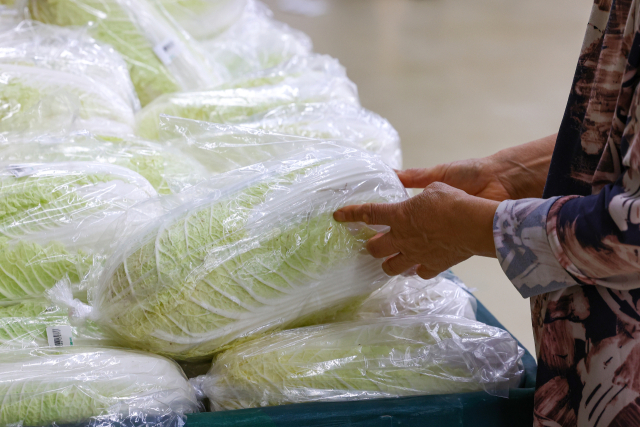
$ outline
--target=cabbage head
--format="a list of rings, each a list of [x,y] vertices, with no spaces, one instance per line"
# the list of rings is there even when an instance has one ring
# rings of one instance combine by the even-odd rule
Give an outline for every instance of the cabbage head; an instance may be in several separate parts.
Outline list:
[[[380,268],[380,262],[364,253],[365,242],[377,232],[362,224],[343,225],[335,222],[331,215],[338,207],[353,203],[376,202],[396,202],[406,199],[406,193],[394,172],[377,158],[362,152],[338,148],[317,150],[230,172],[245,178],[233,185],[219,188],[210,195],[180,206],[123,239],[110,259],[96,287],[93,301],[96,321],[124,344],[184,360],[206,359],[234,342],[267,330],[325,321],[344,307],[359,301],[382,284],[386,277]]]
[[[115,343],[107,338],[92,321],[88,321],[86,325],[78,326],[73,325],[68,314],[68,310],[52,304],[46,300],[40,299],[32,299],[6,306],[0,306],[0,351],[36,347],[45,347],[49,346],[46,331],[48,327],[67,326],[71,328],[74,345],[92,345],[97,346],[114,345]]]
[[[129,67],[130,77],[143,107],[161,94],[212,86],[218,82],[201,52],[192,43],[188,36],[153,4],[146,0],[29,0],[28,9],[30,16],[34,19],[45,23],[63,26],[83,26],[91,22],[95,23],[90,30],[93,37],[102,42],[110,45],[123,56]]]
[[[153,355],[115,349],[72,346],[61,349],[32,349],[0,352],[0,425],[42,426],[72,424],[91,421],[97,425],[111,425],[126,421],[129,416],[145,425],[154,426],[154,419],[163,419],[174,422],[184,414],[198,411],[198,406],[193,391],[179,367],[172,361]]]
[[[210,90],[168,94],[160,97],[138,112],[136,116],[136,133],[146,139],[155,140],[159,138],[160,114],[210,122],[238,124],[251,120],[252,116],[266,113],[273,109],[284,105],[317,102],[340,101],[354,105],[359,105],[356,87],[346,76],[342,67],[333,59],[318,55],[310,58],[297,58],[279,68],[248,76]]]
[[[101,251],[116,236],[108,230],[129,207],[142,200],[149,199],[157,194],[148,182],[138,174],[116,166],[85,162],[68,162],[70,163],[28,164],[11,167],[0,173],[0,302],[43,296],[44,292],[64,277],[68,277],[72,283],[79,283],[87,273]]]
[[[519,348],[516,341],[505,331],[463,318],[429,316],[408,316],[357,321],[280,331],[239,345],[219,355],[207,375],[191,381],[209,397],[214,411],[318,401],[341,401],[414,395],[460,393],[486,390],[493,393],[506,390],[518,385],[522,371]]]

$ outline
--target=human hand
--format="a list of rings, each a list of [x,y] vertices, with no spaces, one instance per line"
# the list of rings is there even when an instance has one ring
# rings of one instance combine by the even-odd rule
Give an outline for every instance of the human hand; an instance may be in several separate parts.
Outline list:
[[[556,134],[545,138],[525,144],[503,150],[491,156],[483,158],[458,161],[429,168],[417,169],[411,169],[396,172],[406,188],[424,188],[434,182],[442,182],[464,191],[468,194],[487,199],[501,201],[509,199],[534,198],[542,197],[551,158],[555,144]]]
[[[417,273],[422,278],[429,279],[474,255],[496,257],[493,236],[493,218],[499,202],[472,196],[458,189],[442,183],[434,183],[427,186],[423,192],[403,202],[392,204],[368,204],[347,206],[334,212],[334,220],[341,222],[354,222],[361,221],[371,225],[386,225],[391,227],[389,232],[376,235],[367,242],[367,251],[376,258],[387,258],[381,267],[388,275],[398,275],[418,264]]]

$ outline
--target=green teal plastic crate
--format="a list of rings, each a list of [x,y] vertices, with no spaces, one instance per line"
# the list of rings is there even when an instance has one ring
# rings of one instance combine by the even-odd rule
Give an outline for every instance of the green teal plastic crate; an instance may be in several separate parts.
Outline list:
[[[522,388],[510,390],[509,399],[492,396],[484,392],[443,395],[418,396],[345,402],[327,402],[290,405],[210,413],[195,414],[188,417],[186,427],[397,427],[531,427],[533,423],[533,398],[536,379],[536,361],[526,349],[522,361],[526,370]],[[478,301],[477,318],[480,322],[503,328],[499,321]]]

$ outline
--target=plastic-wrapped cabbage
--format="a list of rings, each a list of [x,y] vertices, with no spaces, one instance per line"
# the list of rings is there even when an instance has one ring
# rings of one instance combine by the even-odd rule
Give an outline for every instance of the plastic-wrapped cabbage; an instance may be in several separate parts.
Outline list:
[[[208,375],[191,380],[193,384],[209,398],[214,410],[226,410],[306,402],[355,400],[412,395],[460,393],[485,390],[493,394],[506,394],[507,389],[518,386],[523,370],[520,360],[521,352],[516,341],[506,331],[467,319],[435,316],[410,316],[364,320],[280,331],[237,346],[219,355]]]
[[[137,113],[136,120],[137,134],[146,139],[155,140],[159,138],[159,122],[161,114],[197,120],[219,123],[241,123],[251,119],[255,114],[263,114],[275,108],[289,104],[333,101],[340,101],[354,105],[359,105],[356,86],[346,77],[344,69],[336,60],[326,56],[318,55],[306,58],[295,58],[281,67],[245,77],[211,90],[170,94],[160,97]]]
[[[124,238],[108,261],[96,286],[92,287],[93,319],[124,344],[184,360],[205,359],[236,340],[269,330],[324,321],[346,307],[360,301],[388,279],[380,267],[381,261],[367,255],[363,249],[367,239],[378,232],[363,224],[339,224],[333,220],[332,212],[347,204],[371,202],[398,202],[406,199],[406,192],[395,173],[376,157],[358,150],[334,146],[296,154],[215,177],[214,183],[240,178],[230,185],[220,186],[208,195],[190,201],[145,224],[142,229],[118,232]],[[216,186],[206,182],[184,192],[195,191],[202,185]]]
[[[62,349],[32,349],[0,352],[0,425],[48,426],[53,425],[94,425],[103,427],[129,425],[143,425],[149,427],[179,426],[184,424],[184,414],[198,411],[198,405],[193,391],[179,367],[173,362],[162,357],[130,351],[84,347],[69,347]]]
[[[78,284],[94,263],[101,249],[110,243],[116,237],[110,228],[128,208],[136,203],[157,195],[152,186],[140,175],[127,169],[112,165],[86,162],[14,165],[0,171],[0,303],[41,296],[58,281],[66,277],[74,284]]]
[[[212,87],[220,81],[213,74],[204,55],[185,32],[160,8],[145,0],[28,0],[28,9],[30,17],[41,22],[63,26],[82,26],[94,22],[89,33],[98,40],[114,47],[123,57],[129,66],[130,76],[139,98],[143,106],[162,94],[184,90]]]
[[[232,80],[246,74],[274,67],[296,56],[305,56],[310,54],[312,50],[312,43],[307,35],[273,19],[271,11],[263,4],[253,0],[248,0],[242,16],[230,27],[224,32],[203,42],[210,63],[223,80]],[[204,31],[211,27],[203,26]]]
[[[430,280],[425,280],[415,275],[393,277],[390,281],[365,300],[355,313],[356,318],[367,319],[372,318],[416,315],[421,314],[457,316],[475,320],[475,312],[477,305],[475,298],[461,286],[447,273]]]
[[[233,24],[240,19],[247,5],[248,0],[158,0],[158,3],[193,37],[197,39],[206,39],[215,36],[229,28]]]
[[[395,169],[402,169],[402,154],[399,137],[395,130],[387,121],[375,114],[355,105],[339,102],[291,104],[276,108],[264,114],[257,114],[241,124],[245,134],[248,128],[260,129],[281,134],[295,135],[316,139],[347,141],[360,148],[378,155],[390,166]],[[231,129],[212,123],[168,116],[160,116],[160,140],[171,145],[193,152],[195,147],[213,152],[204,154],[207,158],[215,154],[225,156],[222,152],[224,142],[229,140],[229,132],[237,133],[238,129]],[[237,167],[254,163],[250,160],[256,158],[248,149],[244,159],[239,158],[241,163],[233,162]],[[282,144],[262,145],[262,149],[267,150],[271,147],[276,153],[284,148]],[[247,135],[247,143],[260,134]],[[290,147],[295,147],[294,138],[288,138]],[[308,140],[302,138],[298,140],[303,143]],[[264,161],[264,157],[257,160]]]
[[[108,346],[116,344],[104,335],[95,324],[91,322],[78,326],[72,324],[67,310],[52,304],[46,300],[33,299],[7,306],[0,306],[0,352],[9,349],[18,349],[36,347],[49,347],[49,338],[47,329],[51,327],[51,334],[55,334],[54,330],[66,327],[71,334],[73,345],[90,346]]]
[[[160,117],[162,132],[162,144],[174,147],[196,159],[212,174],[219,174],[251,165],[276,159],[298,151],[307,150],[314,150],[326,144],[352,146],[348,143],[322,140],[292,135],[286,135],[240,126],[219,124],[172,117],[164,115]]]
[[[120,55],[111,46],[100,44],[87,35],[86,28],[76,29],[48,25],[35,21],[25,20],[9,31],[0,33],[0,63],[19,65],[26,65],[67,72],[88,78],[102,86],[104,91],[109,90],[114,92],[114,96],[119,96],[135,110],[140,109],[140,104],[132,84],[126,64]]]
[[[112,164],[124,167],[140,174],[152,185],[159,194],[170,194],[179,192],[205,179],[209,174],[201,164],[189,156],[175,149],[132,137],[119,137],[92,135],[87,133],[77,133],[59,138],[41,137],[36,139],[18,140],[12,139],[10,144],[0,144],[0,164],[33,163],[80,161],[89,161]]]
[[[60,94],[64,97],[69,97],[77,102],[78,125],[85,129],[131,133],[134,122],[134,114],[130,104],[117,95],[110,89],[99,84],[87,77],[66,72],[36,67],[7,64],[0,64],[0,132],[12,132],[29,131],[35,116],[33,110],[43,111],[41,103]],[[38,122],[55,122],[59,116],[69,117],[69,111],[53,109],[47,113],[47,117],[37,116]]]

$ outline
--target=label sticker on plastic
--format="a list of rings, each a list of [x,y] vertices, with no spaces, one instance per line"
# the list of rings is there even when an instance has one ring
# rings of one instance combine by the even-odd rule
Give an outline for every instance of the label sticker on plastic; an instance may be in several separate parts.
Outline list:
[[[35,173],[36,171],[33,167],[26,165],[8,165],[7,170],[11,173],[17,178],[19,178],[31,175]]]
[[[156,45],[153,49],[156,55],[165,65],[170,65],[174,58],[178,56],[182,50],[182,44],[176,39],[169,38]]]
[[[73,346],[72,330],[70,326],[66,325],[61,325],[57,326],[49,327],[46,329],[49,346],[54,347],[60,347]]]

